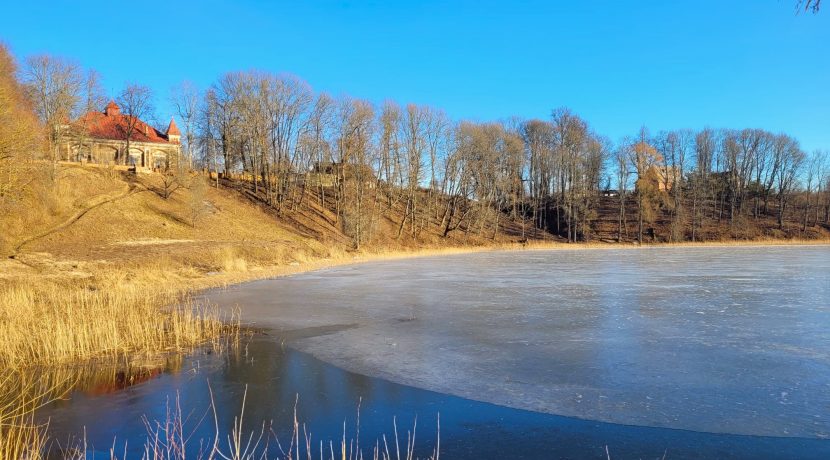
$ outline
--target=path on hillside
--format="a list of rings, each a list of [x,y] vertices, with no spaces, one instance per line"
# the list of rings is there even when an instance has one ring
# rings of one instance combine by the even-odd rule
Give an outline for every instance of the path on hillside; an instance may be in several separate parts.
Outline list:
[[[62,230],[73,224],[91,210],[103,205],[117,201],[137,193],[148,191],[148,189],[142,186],[131,183],[126,185],[126,189],[115,195],[106,195],[90,199],[85,207],[77,212],[61,223],[40,233],[22,240],[14,249],[10,258],[15,258],[24,246],[32,242],[40,239]]]

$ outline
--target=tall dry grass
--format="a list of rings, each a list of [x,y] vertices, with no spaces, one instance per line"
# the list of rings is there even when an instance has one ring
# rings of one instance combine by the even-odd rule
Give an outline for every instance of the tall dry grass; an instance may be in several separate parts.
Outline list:
[[[36,459],[41,458],[47,443],[47,425],[36,423],[35,418],[35,411],[57,394],[57,388],[45,388],[36,381],[31,379],[25,374],[13,371],[4,373],[0,378],[0,459]]]
[[[132,279],[126,274],[115,274],[82,281],[37,279],[0,285],[0,369],[19,369],[39,365],[63,365],[96,358],[108,358],[129,354],[154,354],[186,349],[238,330],[238,323],[229,318],[221,318],[215,307],[199,303],[169,287],[140,279]]]
[[[238,318],[223,318],[214,306],[197,302],[168,283],[161,282],[165,274],[146,269],[139,273],[127,271],[81,279],[36,277],[0,284],[0,432],[0,459],[42,458],[48,438],[47,426],[36,423],[35,412],[45,403],[61,396],[73,388],[78,375],[76,364],[90,361],[102,365],[120,358],[152,357],[189,349],[207,343],[218,344],[221,337],[238,338],[239,330]],[[43,377],[43,368],[49,369],[49,378]]]

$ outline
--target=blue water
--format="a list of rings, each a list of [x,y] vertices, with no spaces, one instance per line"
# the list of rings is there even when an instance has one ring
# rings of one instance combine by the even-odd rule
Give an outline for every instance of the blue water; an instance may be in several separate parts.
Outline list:
[[[193,356],[149,381],[108,394],[94,395],[82,388],[40,414],[51,419],[50,430],[54,439],[64,444],[69,437],[86,435],[91,458],[109,459],[109,448],[128,453],[128,458],[140,458],[147,433],[145,422],[164,421],[167,407],[174,404],[178,394],[181,409],[189,418],[184,431],[191,433],[190,452],[195,456],[201,439],[208,446],[215,430],[210,408],[210,387],[214,395],[221,433],[230,433],[245,396],[244,426],[247,433],[259,433],[263,422],[271,422],[285,451],[290,441],[295,403],[299,420],[310,431],[318,459],[319,441],[323,439],[328,459],[328,442],[333,441],[337,454],[345,420],[347,443],[357,438],[356,421],[360,405],[360,442],[365,456],[371,453],[377,439],[381,444],[384,433],[391,446],[394,441],[393,418],[397,420],[399,439],[403,447],[417,417],[416,455],[423,458],[431,454],[438,439],[437,421],[440,415],[441,458],[524,458],[529,459],[578,458],[606,459],[606,445],[612,458],[699,458],[703,459],[830,458],[830,440],[723,435],[595,422],[515,409],[437,393],[348,372],[282,345],[279,337],[255,337],[237,353]],[[280,451],[271,437],[270,453],[277,455]]]

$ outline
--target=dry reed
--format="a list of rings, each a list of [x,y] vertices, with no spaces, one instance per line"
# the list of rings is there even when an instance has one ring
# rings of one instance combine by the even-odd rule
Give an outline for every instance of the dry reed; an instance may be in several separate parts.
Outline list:
[[[0,382],[0,459],[42,458],[48,437],[47,426],[35,423],[35,413],[40,406],[68,392],[75,384],[77,369],[60,372],[66,366],[92,360],[104,365],[118,358],[152,357],[189,349],[210,342],[217,346],[219,337],[238,337],[239,327],[238,318],[222,318],[216,307],[198,302],[160,281],[164,274],[147,271],[140,275],[129,272],[80,280],[35,278],[0,285],[0,369],[4,370]],[[51,369],[45,377],[39,369]]]
[[[349,437],[345,420],[343,427],[342,437],[338,440],[313,439],[306,424],[299,421],[297,415],[297,402],[295,402],[293,422],[288,440],[280,440],[271,422],[262,421],[258,429],[247,430],[243,428],[247,395],[246,389],[238,414],[234,418],[230,432],[225,433],[221,431],[212,391],[209,386],[211,405],[206,413],[187,416],[183,413],[179,396],[173,401],[168,400],[165,419],[159,420],[143,419],[148,434],[143,447],[142,460],[222,459],[233,460],[292,460],[318,458],[332,460],[414,460],[416,456],[416,441],[417,417],[411,430],[406,430],[406,438],[402,451],[401,446],[403,438],[400,434],[396,419],[392,421],[393,437],[387,441],[386,434],[368,444],[368,448],[361,446],[360,431],[360,406],[358,405],[354,437]],[[212,419],[213,439],[195,439],[194,435],[200,423]],[[435,446],[426,458],[430,460],[440,460],[440,416],[438,420]],[[187,423],[195,419],[195,425]]]
[[[175,290],[121,275],[115,275],[84,282],[39,279],[35,282],[21,282],[0,286],[0,329],[4,332],[0,337],[0,369],[20,369],[37,365],[63,365],[96,358],[109,358],[129,354],[154,354],[187,349],[238,329],[238,322],[224,322],[215,307],[196,302],[187,296],[179,295]]]
[[[58,393],[55,388],[44,388],[35,380],[29,379],[26,375],[13,371],[4,373],[0,378],[0,459],[37,459],[42,457],[47,441],[47,425],[35,423],[34,412]]]

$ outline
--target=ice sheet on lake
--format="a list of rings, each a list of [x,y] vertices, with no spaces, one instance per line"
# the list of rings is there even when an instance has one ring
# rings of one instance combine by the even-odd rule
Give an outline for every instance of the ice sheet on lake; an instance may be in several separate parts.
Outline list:
[[[514,407],[610,422],[727,433],[781,436],[830,437],[830,247],[704,248],[498,252],[383,262],[336,268],[287,278],[249,283],[208,295],[223,307],[242,306],[243,320],[282,330],[321,328],[327,332],[293,340],[293,346],[349,370],[423,388]]]

